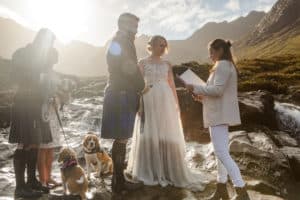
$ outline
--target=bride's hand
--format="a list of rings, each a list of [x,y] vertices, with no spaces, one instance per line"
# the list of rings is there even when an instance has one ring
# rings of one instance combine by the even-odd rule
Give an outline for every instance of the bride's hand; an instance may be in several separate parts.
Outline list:
[[[194,100],[195,101],[202,102],[203,98],[203,96],[201,95],[192,94],[192,96]]]
[[[152,85],[148,86],[146,86],[142,92],[142,94],[145,94],[151,89]]]
[[[193,92],[194,88],[195,87],[191,84],[185,84],[185,88],[190,92]]]

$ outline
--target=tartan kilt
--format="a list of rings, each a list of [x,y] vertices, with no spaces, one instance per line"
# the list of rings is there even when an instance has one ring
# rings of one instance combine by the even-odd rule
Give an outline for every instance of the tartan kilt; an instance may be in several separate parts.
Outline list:
[[[121,91],[115,91],[108,88],[105,92],[103,106],[102,120],[101,133],[101,137],[105,139],[128,139],[132,137],[135,120],[139,104],[139,96],[136,92],[123,90]]]

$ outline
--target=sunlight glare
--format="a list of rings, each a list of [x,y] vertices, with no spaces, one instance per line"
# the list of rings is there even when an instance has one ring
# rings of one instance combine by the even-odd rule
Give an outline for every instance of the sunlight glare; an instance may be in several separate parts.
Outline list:
[[[56,34],[58,38],[64,42],[67,42],[75,38],[80,34],[87,31],[86,24],[88,17],[89,12],[88,11],[88,1],[80,0],[31,0],[29,4],[30,14],[32,18],[36,21],[39,27],[37,28],[45,27],[49,28]]]

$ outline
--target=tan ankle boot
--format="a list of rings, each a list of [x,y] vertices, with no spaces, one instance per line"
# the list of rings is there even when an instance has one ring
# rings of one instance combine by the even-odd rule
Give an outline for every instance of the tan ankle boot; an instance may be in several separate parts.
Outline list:
[[[209,196],[209,200],[221,200],[219,199],[225,200],[229,200],[229,197],[226,185],[226,183],[217,183],[216,191],[214,193],[210,198]]]
[[[234,200],[250,200],[250,198],[245,187],[235,187],[236,195],[231,199]]]

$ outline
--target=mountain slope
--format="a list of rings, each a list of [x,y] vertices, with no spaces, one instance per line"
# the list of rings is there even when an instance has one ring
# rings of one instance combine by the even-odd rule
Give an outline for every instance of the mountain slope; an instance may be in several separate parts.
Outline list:
[[[166,58],[170,60],[173,64],[178,64],[190,61],[208,61],[207,45],[209,41],[219,37],[234,40],[236,40],[242,37],[252,30],[253,30],[255,26],[266,13],[253,11],[245,17],[241,17],[231,22],[212,23],[208,23],[198,30],[190,37],[185,40],[169,40],[169,46],[170,50]],[[98,47],[78,41],[74,41],[69,44],[62,44],[59,40],[56,44],[59,54],[59,63],[54,68],[60,72],[82,76],[99,76],[107,74],[107,68],[105,58],[105,51],[107,43],[104,47]],[[10,59],[13,52],[17,49],[31,42],[36,32],[30,30],[18,24],[12,20],[0,18],[0,30],[1,34],[0,43],[0,56],[7,59]],[[148,55],[146,48],[150,36],[142,35],[136,39],[136,45],[138,57],[139,59]]]
[[[245,57],[249,58],[258,57],[269,57],[281,55],[288,54],[300,55],[300,14],[299,10],[300,6],[300,0],[278,0],[267,14],[259,23],[253,31],[246,37],[237,42],[236,45],[240,57]]]
[[[246,35],[253,30],[260,20],[264,17],[265,13],[263,12],[252,11],[248,15],[244,17],[240,17],[230,22],[225,21],[220,23],[212,22],[206,24],[201,28],[194,32],[194,34],[185,40],[169,40],[169,46],[170,50],[168,55],[165,57],[175,64],[179,64],[184,62],[195,61],[201,62],[208,61],[208,57],[207,46],[210,41],[214,39],[219,38],[229,39],[234,41],[238,40]],[[142,57],[147,56],[146,47],[147,42],[150,38],[144,35],[138,38],[136,42],[139,56]]]

